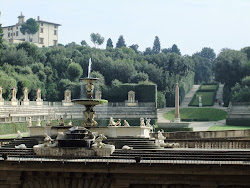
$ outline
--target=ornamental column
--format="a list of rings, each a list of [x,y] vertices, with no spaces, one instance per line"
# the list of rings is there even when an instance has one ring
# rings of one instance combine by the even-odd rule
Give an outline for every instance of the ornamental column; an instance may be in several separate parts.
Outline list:
[[[174,122],[179,123],[180,121],[179,106],[179,88],[178,83],[176,83],[175,94],[175,117]]]

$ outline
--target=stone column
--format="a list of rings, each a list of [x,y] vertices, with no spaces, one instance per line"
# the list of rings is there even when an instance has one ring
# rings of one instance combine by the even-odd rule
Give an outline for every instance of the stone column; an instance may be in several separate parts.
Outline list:
[[[175,94],[175,117],[174,122],[179,123],[180,121],[179,106],[179,90],[178,83],[176,83]]]
[[[2,89],[3,89],[0,85],[0,105],[4,105],[4,100],[2,96]]]

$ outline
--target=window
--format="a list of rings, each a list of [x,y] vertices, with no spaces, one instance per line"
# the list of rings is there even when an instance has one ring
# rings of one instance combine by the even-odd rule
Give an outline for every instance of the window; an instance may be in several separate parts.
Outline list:
[[[30,42],[34,41],[32,40],[34,39],[30,38]]]
[[[10,33],[8,33],[8,37],[10,37]]]
[[[54,35],[57,35],[57,30],[54,30]]]
[[[18,36],[19,32],[17,30],[16,32],[16,36]]]
[[[57,27],[57,25],[54,25],[55,30]]]
[[[8,28],[8,31],[10,31],[10,28]]]
[[[15,36],[15,32],[14,31],[13,36]]]
[[[18,29],[18,26],[16,26],[16,29]]]
[[[40,43],[43,44],[44,42],[44,38],[40,38]]]
[[[54,40],[54,46],[58,45],[57,44],[57,40]]]
[[[43,25],[42,21],[41,23],[40,23],[42,27]]]
[[[42,27],[40,33],[43,33],[43,29]]]

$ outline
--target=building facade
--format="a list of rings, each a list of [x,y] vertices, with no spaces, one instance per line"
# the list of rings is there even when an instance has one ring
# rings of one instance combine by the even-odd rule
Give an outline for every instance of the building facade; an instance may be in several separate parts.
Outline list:
[[[46,47],[57,46],[58,44],[58,27],[62,25],[59,24],[46,21],[40,20],[40,16],[38,16],[37,20],[39,27],[38,32],[33,35],[29,35],[25,33],[25,35],[22,34],[20,30],[21,26],[25,23],[25,16],[21,14],[18,18],[18,22],[14,25],[8,26],[3,27],[3,39],[4,39],[12,43],[18,43],[26,41],[28,41],[35,44],[39,47]]]

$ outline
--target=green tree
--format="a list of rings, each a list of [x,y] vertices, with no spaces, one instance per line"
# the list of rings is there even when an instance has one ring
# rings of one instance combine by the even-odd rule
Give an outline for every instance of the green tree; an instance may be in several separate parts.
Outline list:
[[[87,42],[84,40],[82,40],[81,43],[82,46],[88,46]]]
[[[138,52],[139,45],[135,44],[132,45],[128,47],[132,49],[133,49],[135,53],[137,53],[138,55],[139,51]]]
[[[75,81],[77,80],[82,76],[83,72],[82,67],[77,63],[71,62],[68,66],[67,71],[69,78],[71,81]]]
[[[110,37],[107,41],[106,48],[113,48],[113,43]]]
[[[205,48],[202,48],[201,52],[198,53],[200,56],[210,60],[210,61],[214,61],[216,57],[216,55],[213,49],[208,47],[203,47]]]
[[[163,50],[162,48],[162,53],[163,53],[167,54],[172,52],[172,49],[170,48],[164,48]]]
[[[125,41],[123,37],[123,35],[121,35],[118,39],[117,43],[116,44],[116,48],[126,47]]]
[[[91,33],[90,37],[92,42],[94,43],[95,47],[99,45],[103,44],[104,40],[104,36],[103,38],[99,33]]]
[[[178,48],[176,44],[174,44],[171,49],[172,54],[173,53],[177,53],[175,54],[181,55],[180,49]]]
[[[152,51],[150,47],[147,47],[143,53],[143,55],[152,55]]]
[[[29,19],[25,22],[27,23],[22,24],[20,30],[23,35],[25,35],[27,33],[29,37],[29,42],[30,40],[30,35],[32,35],[36,33],[38,31],[39,27],[39,26],[36,20],[32,18]]]
[[[153,53],[156,54],[160,53],[161,49],[160,41],[158,37],[159,36],[155,36],[155,38],[152,50]]]

